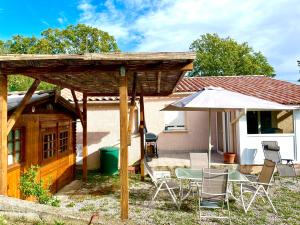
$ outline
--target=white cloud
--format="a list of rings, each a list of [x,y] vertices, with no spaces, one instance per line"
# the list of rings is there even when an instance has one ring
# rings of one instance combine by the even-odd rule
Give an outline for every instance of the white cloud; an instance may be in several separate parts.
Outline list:
[[[285,73],[294,74],[294,77],[299,76],[296,60],[300,60],[300,47],[299,43],[300,31],[299,21],[300,15],[300,5],[297,0],[274,0],[270,1],[258,0],[247,1],[233,0],[213,0],[209,1],[205,0],[163,0],[159,1],[143,0],[107,0],[102,4],[97,5],[88,0],[82,0],[78,7],[81,11],[80,18],[80,22],[95,26],[110,33],[116,37],[118,43],[130,43],[130,50],[139,51],[184,51],[188,50],[191,42],[204,33],[217,33],[222,37],[230,36],[240,42],[247,42],[257,51],[262,51],[281,76]]]

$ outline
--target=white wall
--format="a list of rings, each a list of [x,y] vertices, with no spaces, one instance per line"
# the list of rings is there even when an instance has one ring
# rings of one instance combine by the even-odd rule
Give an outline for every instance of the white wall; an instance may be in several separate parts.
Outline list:
[[[300,162],[300,110],[294,110],[294,116],[295,132],[295,149],[296,149],[295,153],[295,157],[297,162]]]
[[[256,164],[263,164],[264,156],[262,147],[261,142],[264,141],[277,141],[280,148],[281,157],[289,159],[295,159],[295,143],[296,139],[300,140],[298,136],[300,136],[299,132],[300,132],[300,115],[299,110],[296,114],[295,131],[299,130],[294,134],[247,134],[247,125],[246,116],[242,116],[239,121],[239,156],[240,164],[242,165],[249,164],[247,165]]]

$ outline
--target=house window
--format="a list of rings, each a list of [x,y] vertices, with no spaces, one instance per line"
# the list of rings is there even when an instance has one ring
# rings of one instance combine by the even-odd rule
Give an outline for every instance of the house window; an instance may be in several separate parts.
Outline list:
[[[186,130],[186,112],[184,111],[165,111],[165,131],[183,130]]]
[[[8,135],[8,165],[11,165],[15,163],[19,163],[23,161],[22,157],[23,141],[23,129],[19,128],[17,128],[12,130],[11,130],[9,134]]]
[[[43,134],[43,158],[44,160],[49,159],[55,156],[56,152],[56,132],[48,132]]]
[[[283,133],[294,133],[294,127],[293,112],[291,111],[248,111],[247,114],[247,133],[250,134],[262,134]]]
[[[66,130],[67,131],[60,131],[59,134],[59,152],[62,153],[66,152],[68,150],[68,146],[69,134],[67,133],[70,133]]]

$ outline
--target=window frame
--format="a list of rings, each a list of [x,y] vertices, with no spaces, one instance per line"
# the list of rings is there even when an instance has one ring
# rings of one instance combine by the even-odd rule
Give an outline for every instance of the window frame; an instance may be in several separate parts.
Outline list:
[[[9,143],[13,143],[13,162],[12,164],[8,164],[8,169],[9,168],[19,165],[22,165],[25,161],[25,156],[24,152],[25,148],[25,128],[23,127],[13,127],[10,132],[8,133],[7,138],[7,158],[9,155],[9,146],[8,148]],[[19,151],[20,155],[20,161],[16,162],[16,151],[15,147],[16,145],[16,141],[19,141],[20,143],[20,149]],[[20,130],[20,137],[19,139],[15,139],[15,132],[16,130]],[[9,141],[9,134],[11,132],[13,132],[13,141]],[[8,161],[6,162],[8,163]]]
[[[262,132],[263,129],[261,119],[262,115],[260,114],[267,112],[271,112],[271,114],[270,116],[272,117],[272,113],[273,111],[277,112],[278,111],[280,112],[285,111],[287,112],[288,110],[272,110],[266,111],[248,110],[246,114],[246,134],[249,136],[272,136],[277,135],[286,136],[295,135],[295,118],[294,111],[292,111],[292,124],[291,124],[293,132],[289,133],[291,132],[275,133],[277,132],[272,133],[268,133]],[[248,133],[248,117],[247,119],[248,112],[256,112],[257,114],[257,128],[258,132],[256,133]],[[270,119],[272,120],[272,118]]]
[[[178,132],[188,132],[187,117],[187,111],[165,111],[164,114],[164,128],[163,132],[167,133]],[[165,120],[166,116],[166,113],[171,113],[169,112],[183,113],[184,120],[184,124],[183,126],[181,125],[172,126],[167,124]],[[172,127],[172,129],[165,129],[168,127]]]
[[[53,127],[41,128],[41,161],[42,163],[46,163],[50,161],[56,160],[57,158],[57,126]],[[44,139],[45,135],[50,135],[48,134],[53,134],[55,135],[54,142],[54,149],[53,147],[54,153],[52,157],[44,158]]]
[[[70,131],[69,126],[68,128],[67,126],[63,128],[59,127],[58,132],[58,137],[57,135],[58,143],[57,141],[58,146],[57,151],[59,155],[66,154],[69,152],[70,144]],[[63,140],[66,139],[66,141],[64,145],[62,146],[66,146],[66,149],[63,151],[61,151],[61,140]],[[67,136],[62,139],[61,139],[60,135],[65,132],[67,133]]]

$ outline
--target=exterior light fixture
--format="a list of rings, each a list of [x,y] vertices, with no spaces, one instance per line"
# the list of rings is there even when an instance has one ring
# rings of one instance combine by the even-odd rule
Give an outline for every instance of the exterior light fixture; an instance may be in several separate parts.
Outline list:
[[[126,73],[126,70],[124,66],[121,66],[120,69],[120,73],[121,77],[124,77]]]

